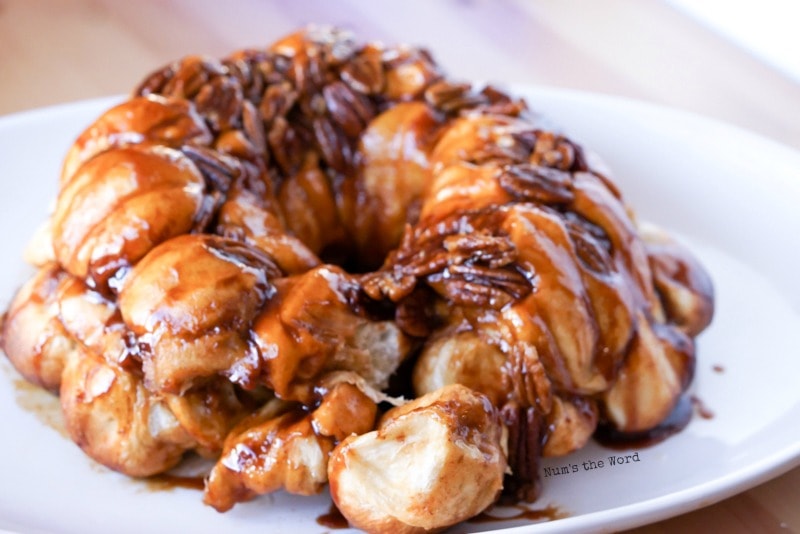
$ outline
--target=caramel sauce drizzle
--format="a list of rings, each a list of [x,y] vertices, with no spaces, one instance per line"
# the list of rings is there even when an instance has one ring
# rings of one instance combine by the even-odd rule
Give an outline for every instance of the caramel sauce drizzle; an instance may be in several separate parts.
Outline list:
[[[510,506],[504,505],[500,510],[506,510],[511,509],[516,511],[510,515],[493,515],[486,511],[468,520],[469,523],[492,523],[519,520],[538,521],[552,521],[565,518],[569,515],[561,510],[556,506],[550,505],[540,509],[531,509],[523,505],[518,504]]]
[[[609,425],[600,425],[594,435],[595,440],[605,447],[617,450],[637,449],[649,447],[661,442],[684,429],[692,419],[693,411],[693,401],[687,396],[682,396],[669,416],[659,425],[647,431],[632,433],[625,433],[617,431]]]
[[[316,520],[317,524],[330,529],[345,529],[350,527],[349,523],[347,520],[339,510],[334,503],[331,503],[328,512],[317,517]]]
[[[155,491],[170,491],[179,488],[201,491],[203,491],[205,486],[205,477],[201,476],[184,476],[165,473],[152,476],[145,479],[148,489]]]
[[[0,367],[10,377],[14,388],[16,404],[23,410],[32,414],[43,424],[65,438],[69,439],[64,423],[59,398],[38,386],[30,383],[12,372],[9,368],[4,365]]]

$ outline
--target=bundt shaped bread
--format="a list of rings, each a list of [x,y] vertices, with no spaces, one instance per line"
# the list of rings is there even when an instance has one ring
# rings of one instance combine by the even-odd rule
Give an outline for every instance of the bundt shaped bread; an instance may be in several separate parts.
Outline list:
[[[562,134],[545,128],[524,102],[495,88],[450,82],[426,50],[357,43],[346,31],[312,28],[284,38],[266,49],[240,51],[223,60],[188,56],[147,77],[128,100],[104,113],[76,139],[64,162],[56,205],[36,259],[40,270],[14,297],[3,324],[3,349],[25,378],[60,394],[69,435],[93,459],[131,476],[147,476],[172,468],[188,450],[218,460],[206,483],[205,502],[222,511],[257,495],[281,489],[302,495],[320,492],[328,481],[337,506],[354,525],[373,531],[420,532],[444,528],[481,512],[501,495],[531,501],[538,495],[538,458],[567,454],[583,446],[601,423],[623,434],[652,430],[668,416],[693,377],[694,339],[712,319],[713,297],[710,280],[693,256],[657,229],[642,229],[598,158]]]

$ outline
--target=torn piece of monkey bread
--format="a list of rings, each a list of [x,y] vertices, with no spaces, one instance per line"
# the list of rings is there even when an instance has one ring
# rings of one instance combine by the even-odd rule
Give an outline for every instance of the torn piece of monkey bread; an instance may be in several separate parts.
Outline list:
[[[376,430],[347,438],[334,449],[328,466],[331,494],[338,508],[352,525],[370,532],[424,532],[453,525],[480,513],[496,500],[502,488],[507,465],[504,447],[504,430],[497,410],[485,396],[461,385],[450,385],[388,411],[382,418]]]

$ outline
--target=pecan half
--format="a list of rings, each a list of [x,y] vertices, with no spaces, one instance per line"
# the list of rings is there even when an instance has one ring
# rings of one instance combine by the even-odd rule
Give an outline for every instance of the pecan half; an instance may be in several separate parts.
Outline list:
[[[442,80],[434,83],[426,89],[424,96],[426,101],[433,107],[440,110],[445,113],[454,114],[464,109],[469,109],[488,102],[487,97],[479,93],[475,93],[472,89],[471,84],[465,83],[454,83]]]
[[[340,77],[346,84],[354,90],[364,94],[371,95],[378,94],[383,90],[385,83],[385,79],[381,57],[381,53],[380,49],[372,47],[366,47],[361,53],[356,56],[350,61],[345,63],[340,70]]]
[[[499,184],[509,193],[520,200],[540,202],[547,204],[564,204],[572,201],[574,197],[572,189],[572,176],[568,173],[557,169],[526,164],[506,165],[502,170],[499,177]]]
[[[381,295],[395,301],[407,297],[421,280],[455,305],[482,306],[498,309],[527,295],[532,289],[530,281],[515,266],[517,252],[514,243],[499,230],[505,211],[487,207],[487,209],[448,217],[407,231],[400,246],[390,257],[381,271],[364,276],[365,291],[375,299]]]
[[[544,435],[543,419],[536,408],[523,408],[514,403],[509,403],[501,408],[501,417],[508,430],[508,464],[513,474],[505,476],[503,488],[503,496],[513,502],[525,501],[534,503],[541,491],[541,483],[538,474],[542,445],[542,439]]]

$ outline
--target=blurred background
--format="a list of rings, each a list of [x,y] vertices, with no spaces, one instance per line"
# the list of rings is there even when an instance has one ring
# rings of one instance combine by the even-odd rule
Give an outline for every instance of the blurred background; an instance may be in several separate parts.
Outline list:
[[[360,39],[427,46],[452,78],[541,85],[616,95],[689,111],[745,128],[800,150],[800,3],[796,0],[760,0],[756,2],[712,0],[419,0],[392,1],[376,0],[243,0],[223,2],[211,0],[139,0],[134,2],[106,0],[0,0],[0,115],[89,98],[127,93],[147,74],[184,55],[203,54],[220,57],[240,48],[261,46],[310,23],[339,25],[355,32]],[[708,508],[638,530],[642,532],[785,532],[799,528],[800,468],[782,477]]]
[[[109,0],[0,0],[0,114],[68,101],[128,92],[145,74],[170,61],[188,54],[225,55],[238,48],[263,45],[308,23],[333,24],[349,28],[365,39],[394,43],[407,42],[428,47],[454,78],[538,84],[613,94],[680,108],[734,123],[800,149],[800,37],[795,27],[800,17],[798,0],[727,1],[723,0],[408,0],[402,1],[366,0],[243,0],[224,2],[209,0],[148,0],[132,2]]]

